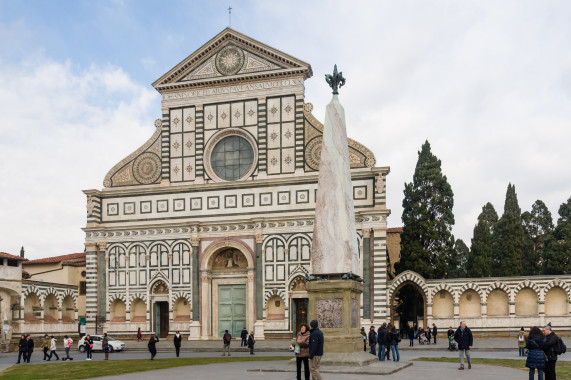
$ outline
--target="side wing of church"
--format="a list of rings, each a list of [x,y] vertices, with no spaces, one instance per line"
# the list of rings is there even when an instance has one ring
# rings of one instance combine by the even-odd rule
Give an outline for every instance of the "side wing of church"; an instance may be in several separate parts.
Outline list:
[[[147,142],[116,165],[105,176],[102,190],[87,190],[86,260],[88,280],[86,302],[87,330],[120,334],[141,330],[163,336],[178,330],[194,339],[217,339],[227,328],[235,337],[245,327],[256,332],[257,338],[289,336],[308,320],[305,277],[310,271],[310,253],[323,126],[312,114],[312,104],[305,101],[304,82],[313,75],[309,64],[227,28],[152,84],[162,94],[161,117],[155,123],[155,131]],[[349,145],[360,256],[365,282],[361,313],[363,321],[387,318],[386,221],[385,184],[389,167],[377,167],[371,150],[351,139]]]

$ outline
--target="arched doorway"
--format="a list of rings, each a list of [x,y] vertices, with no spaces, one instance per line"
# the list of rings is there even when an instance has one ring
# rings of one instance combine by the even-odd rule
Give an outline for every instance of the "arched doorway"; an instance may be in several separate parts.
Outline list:
[[[169,332],[169,289],[167,284],[162,280],[157,280],[152,286],[151,291],[152,303],[153,307],[151,317],[154,330],[156,335],[157,335],[161,338],[167,337]]]
[[[226,330],[233,336],[239,336],[241,331],[245,327],[249,330],[253,329],[255,321],[255,266],[252,251],[240,242],[232,240],[227,240],[213,244],[207,248],[202,257],[200,265],[201,275],[201,291],[202,295],[201,308],[201,325],[203,338],[221,338]]]
[[[301,276],[297,276],[291,282],[289,288],[291,311],[291,327],[294,337],[300,329],[302,324],[309,324],[308,317],[308,294],[305,285],[305,278]]]
[[[405,281],[396,288],[391,297],[391,324],[405,332],[407,326],[418,326],[418,328],[426,328],[427,324],[427,304],[426,295],[421,287],[413,281]]]

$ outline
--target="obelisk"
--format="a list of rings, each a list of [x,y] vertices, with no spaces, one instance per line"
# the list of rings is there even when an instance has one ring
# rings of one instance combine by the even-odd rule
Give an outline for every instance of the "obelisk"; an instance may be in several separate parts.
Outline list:
[[[338,99],[338,89],[345,84],[345,80],[335,64],[333,75],[326,75],[326,80],[333,90],[333,100],[327,105],[323,136],[318,181],[316,208],[311,257],[311,275],[306,283],[309,299],[309,320],[316,319],[325,336],[324,355],[322,361],[322,365],[364,365],[377,360],[372,355],[363,353],[363,341],[360,332],[360,300],[363,288],[358,258],[358,251],[347,138],[344,111]]]
[[[326,79],[333,88],[333,98],[326,108],[319,172],[312,247],[312,273],[317,275],[328,274],[344,274],[351,273],[359,277],[361,273],[358,256],[358,247],[353,200],[353,189],[351,179],[348,145],[344,110],[338,99],[338,88],[345,83],[342,73],[338,73],[335,64],[334,75],[326,75]]]

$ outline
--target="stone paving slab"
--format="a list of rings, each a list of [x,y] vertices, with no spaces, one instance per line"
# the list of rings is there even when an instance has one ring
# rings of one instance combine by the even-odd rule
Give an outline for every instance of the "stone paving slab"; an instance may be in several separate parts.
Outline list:
[[[370,375],[389,375],[395,373],[413,365],[413,363],[405,361],[399,362],[381,362],[377,361],[377,362],[367,366],[355,366],[351,367],[347,366],[321,366],[320,373],[335,374],[347,374]],[[296,372],[296,367],[284,363],[278,365],[247,369],[248,372]]]
[[[111,377],[99,377],[98,380],[113,380],[173,379],[181,378],[196,379],[207,379],[258,380],[266,379],[277,380],[296,380],[295,372],[275,372],[247,371],[252,368],[270,368],[276,366],[277,362],[251,362],[247,363],[218,364],[176,368],[129,374]],[[383,375],[383,380],[394,380],[411,379],[434,380],[452,379],[469,380],[495,379],[508,380],[520,380],[528,377],[527,371],[494,366],[474,365],[471,370],[458,371],[458,363],[415,362],[412,366],[407,367],[395,373]],[[343,373],[328,373],[322,377],[327,380],[346,380],[359,378]],[[363,374],[365,380],[374,379],[375,375]]]

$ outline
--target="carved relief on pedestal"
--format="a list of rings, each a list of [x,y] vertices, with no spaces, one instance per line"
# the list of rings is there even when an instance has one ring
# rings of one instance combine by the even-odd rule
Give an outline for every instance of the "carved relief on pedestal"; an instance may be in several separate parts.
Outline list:
[[[325,328],[343,328],[342,317],[342,299],[321,299],[316,301],[317,317],[318,322],[319,320],[320,327]]]

